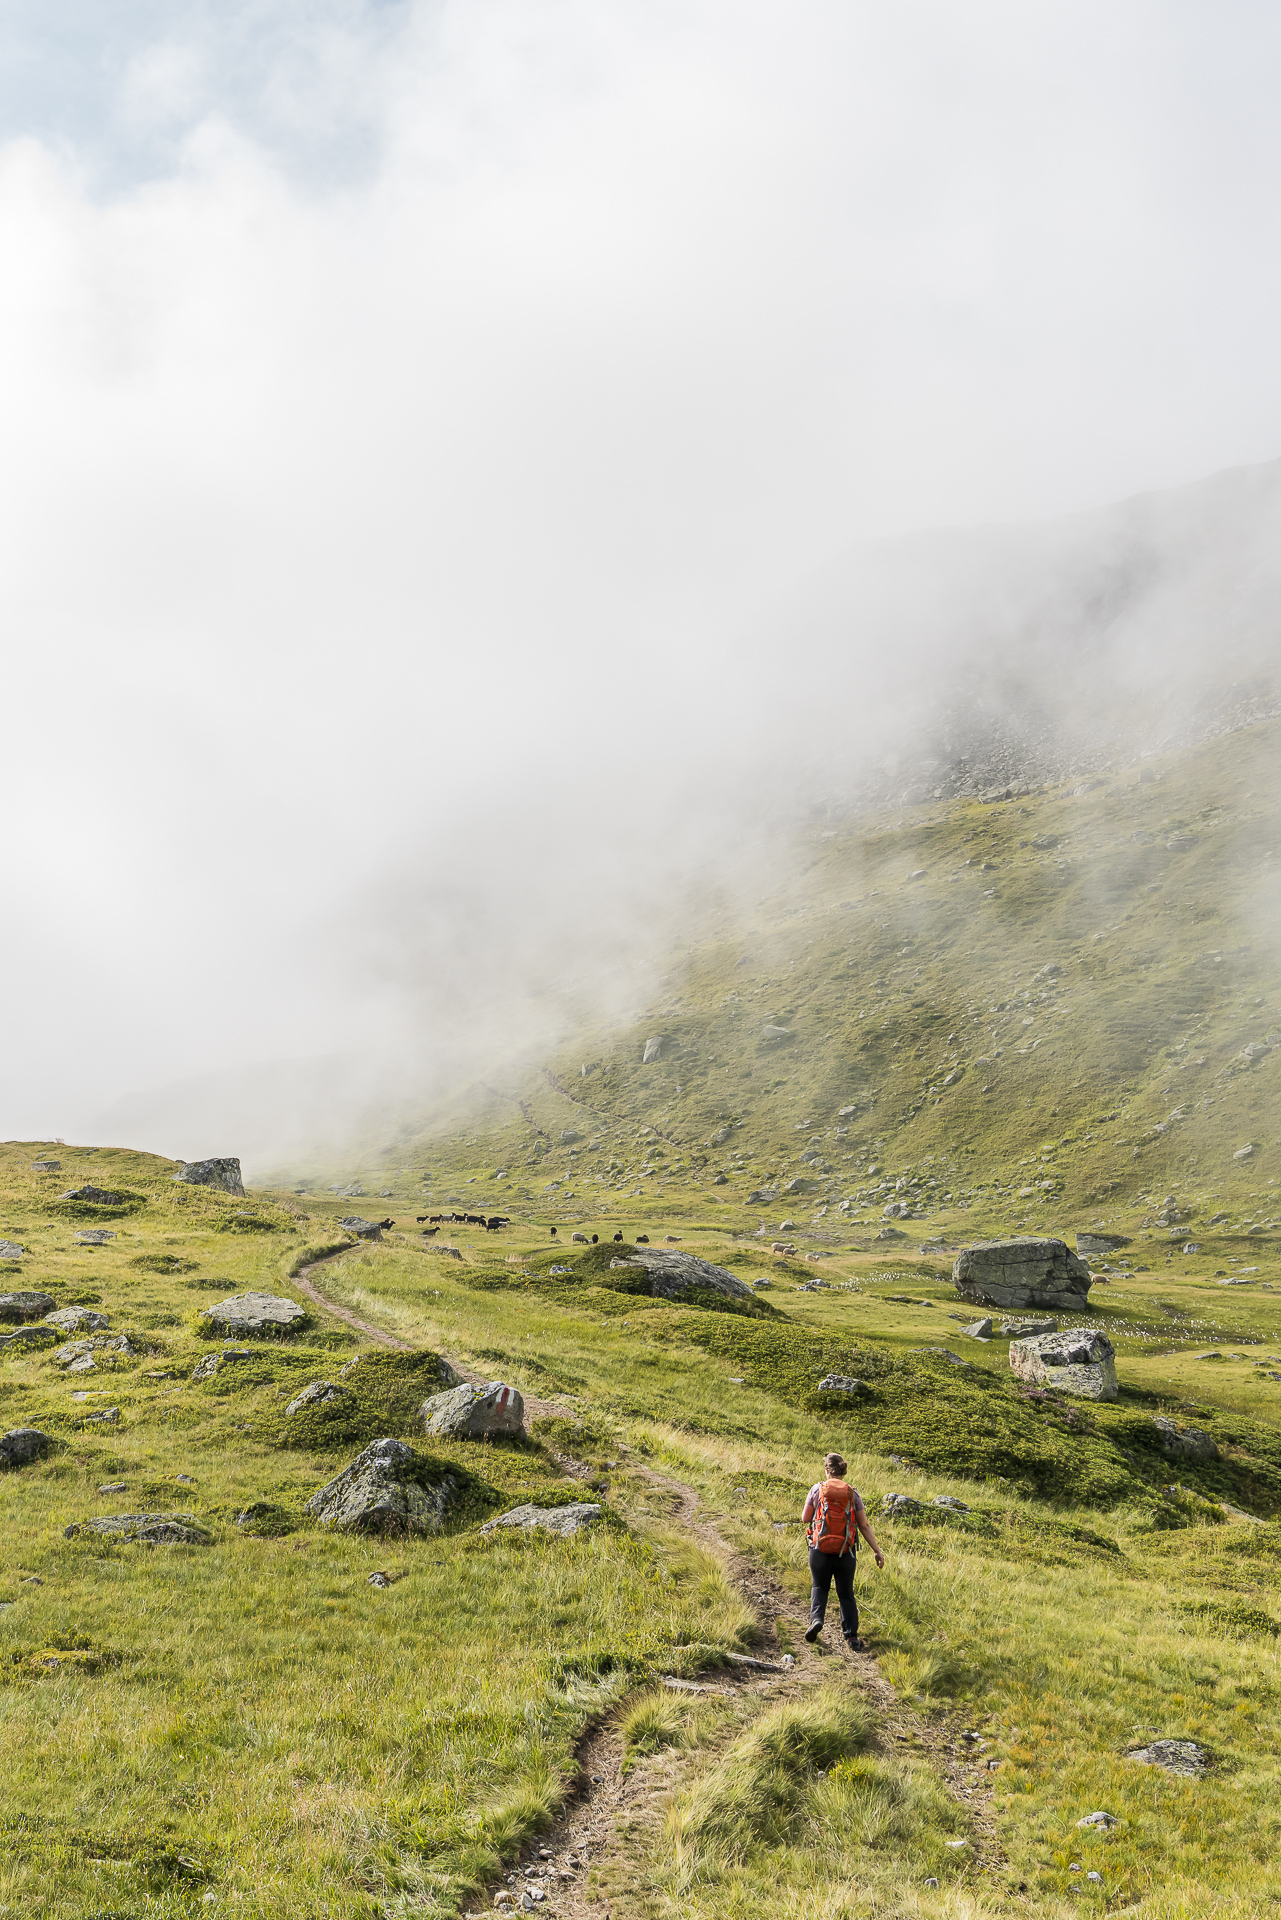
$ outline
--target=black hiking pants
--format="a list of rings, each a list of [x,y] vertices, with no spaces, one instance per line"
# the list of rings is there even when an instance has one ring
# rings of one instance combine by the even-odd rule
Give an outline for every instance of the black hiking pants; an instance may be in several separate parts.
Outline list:
[[[825,1617],[830,1587],[835,1583],[841,1614],[842,1633],[847,1640],[853,1640],[858,1634],[859,1617],[853,1587],[856,1558],[854,1550],[838,1555],[825,1553],[811,1547],[808,1554],[812,1581],[811,1624],[821,1626]]]

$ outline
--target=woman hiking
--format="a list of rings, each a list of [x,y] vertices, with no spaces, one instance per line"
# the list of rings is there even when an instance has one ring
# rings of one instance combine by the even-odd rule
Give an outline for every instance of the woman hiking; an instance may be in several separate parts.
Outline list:
[[[806,1641],[813,1644],[821,1634],[831,1584],[835,1583],[841,1611],[842,1630],[847,1645],[854,1651],[866,1651],[866,1644],[858,1635],[858,1612],[853,1589],[856,1554],[856,1533],[861,1533],[872,1549],[878,1569],[885,1567],[884,1556],[872,1532],[861,1495],[844,1480],[848,1465],[839,1453],[828,1453],[824,1460],[824,1479],[810,1489],[802,1514],[807,1534],[812,1585],[810,1624],[805,1634]]]

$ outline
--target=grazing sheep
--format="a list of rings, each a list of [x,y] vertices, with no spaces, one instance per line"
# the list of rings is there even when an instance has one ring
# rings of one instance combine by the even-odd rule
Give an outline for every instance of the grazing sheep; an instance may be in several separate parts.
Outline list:
[[[668,1234],[665,1238],[668,1244],[676,1244],[680,1242],[681,1236],[677,1236]]]
[[[587,1236],[579,1232],[574,1232],[571,1237],[571,1244],[580,1244],[585,1246],[589,1244]]]
[[[591,1244],[595,1245],[598,1244],[599,1238],[598,1234],[591,1234]]]
[[[439,1226],[432,1227],[424,1227],[423,1236],[424,1239],[433,1237],[440,1231]]]
[[[645,1234],[639,1234],[636,1239],[636,1244],[649,1244],[649,1236]]]
[[[622,1231],[616,1231],[613,1237],[615,1243],[621,1243],[624,1237]]]
[[[557,1228],[553,1225],[550,1230],[550,1235],[554,1240],[557,1236]]]

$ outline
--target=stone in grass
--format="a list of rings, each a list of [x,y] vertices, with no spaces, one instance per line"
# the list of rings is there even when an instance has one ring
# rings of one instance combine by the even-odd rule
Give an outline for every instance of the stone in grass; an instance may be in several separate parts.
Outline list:
[[[1009,1351],[1010,1367],[1022,1380],[1074,1396],[1101,1401],[1115,1401],[1118,1393],[1114,1349],[1106,1334],[1087,1326],[1011,1342]]]
[[[25,1250],[23,1244],[5,1239],[0,1239],[0,1259],[9,1260],[16,1260],[24,1256]]]
[[[115,1361],[136,1357],[136,1351],[125,1335],[115,1336],[96,1334],[63,1343],[53,1357],[55,1362],[69,1373],[79,1373],[93,1370],[100,1360]]]
[[[242,1348],[224,1348],[223,1350],[210,1354],[200,1361],[192,1371],[191,1378],[193,1382],[199,1382],[211,1378],[226,1362],[254,1358],[251,1350]]]
[[[352,1398],[348,1390],[331,1382],[322,1380],[311,1383],[285,1407],[286,1418],[309,1409],[347,1400]]]
[[[1118,1817],[1105,1810],[1096,1810],[1079,1820],[1076,1824],[1079,1830],[1089,1830],[1110,1831],[1119,1825]]]
[[[993,1334],[993,1321],[989,1318],[985,1318],[962,1327],[962,1332],[967,1336],[980,1341],[990,1341]]]
[[[1159,1739],[1125,1753],[1125,1758],[1140,1764],[1155,1766],[1179,1777],[1194,1779],[1203,1777],[1210,1769],[1212,1762],[1209,1752],[1193,1740]]]
[[[339,1221],[339,1226],[359,1239],[382,1242],[381,1223],[358,1216],[344,1216]]]
[[[1002,1321],[999,1331],[1003,1338],[1025,1338],[1058,1331],[1058,1320],[1047,1317],[1040,1317],[1035,1319],[1009,1319]]]
[[[211,1545],[213,1536],[189,1515],[150,1513],[142,1514],[105,1516],[74,1524],[64,1530],[64,1538],[71,1539],[86,1534],[105,1536],[122,1544],[137,1544],[149,1547],[168,1544]]]
[[[36,1428],[15,1428],[0,1436],[0,1469],[15,1469],[30,1464],[53,1450],[56,1443],[51,1437]]]
[[[533,1504],[525,1504],[484,1524],[479,1531],[483,1534],[500,1527],[549,1532],[563,1538],[572,1537],[591,1526],[601,1516],[601,1505],[593,1503],[573,1503],[553,1508],[541,1508]]]
[[[1152,1421],[1158,1432],[1161,1449],[1168,1457],[1180,1459],[1218,1460],[1219,1448],[1211,1436],[1203,1430],[1192,1427],[1181,1427],[1167,1416],[1155,1415]]]
[[[923,1512],[923,1506],[921,1502],[902,1493],[892,1492],[885,1495],[882,1501],[882,1513],[889,1516],[904,1516]]]
[[[517,1390],[500,1382],[491,1382],[484,1386],[464,1383],[426,1399],[420,1410],[426,1433],[456,1439],[481,1439],[497,1435],[518,1435],[523,1432],[524,1409],[523,1398]]]
[[[103,1245],[117,1237],[113,1230],[98,1228],[75,1233],[74,1238],[77,1243],[88,1245]]]
[[[83,1416],[82,1425],[87,1426],[93,1424],[116,1425],[120,1422],[120,1408],[116,1406],[87,1414]]]
[[[324,1526],[384,1534],[432,1534],[439,1531],[459,1491],[457,1479],[443,1467],[421,1459],[406,1443],[388,1437],[375,1440],[340,1474],[307,1501],[307,1510]]]
[[[820,1380],[817,1391],[852,1397],[858,1397],[867,1394],[870,1390],[865,1382],[855,1377],[830,1375]]]
[[[56,1307],[56,1302],[52,1296],[42,1292],[29,1291],[0,1294],[0,1322],[13,1323],[36,1320]]]
[[[624,1259],[610,1264],[614,1267],[644,1272],[648,1276],[652,1297],[678,1300],[692,1290],[713,1292],[730,1299],[753,1299],[753,1289],[726,1269],[686,1252],[639,1246]]]
[[[953,1282],[961,1298],[1008,1311],[1031,1307],[1072,1311],[1087,1307],[1091,1278],[1089,1268],[1061,1239],[1027,1238],[980,1243],[963,1249],[954,1265]]]
[[[969,1513],[972,1509],[958,1498],[954,1496],[941,1495],[936,1497],[932,1503],[934,1507],[961,1513]]]
[[[172,1177],[175,1182],[213,1186],[240,1197],[244,1196],[240,1159],[235,1157],[224,1157],[182,1164],[179,1171]]]
[[[267,1337],[292,1332],[301,1327],[307,1318],[306,1310],[295,1301],[261,1292],[250,1292],[231,1297],[204,1310],[201,1317],[209,1322],[211,1328],[232,1338]]]
[[[99,1331],[108,1327],[110,1323],[107,1315],[82,1306],[69,1306],[44,1315],[43,1325],[56,1329],[65,1334]]]

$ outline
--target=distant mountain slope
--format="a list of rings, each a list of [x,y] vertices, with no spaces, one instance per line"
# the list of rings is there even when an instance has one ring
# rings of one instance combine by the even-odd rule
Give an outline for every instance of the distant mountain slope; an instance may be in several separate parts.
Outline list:
[[[519,1082],[489,1078],[428,1133],[385,1150],[428,1195],[468,1191],[490,1204],[534,1205],[547,1219],[709,1213],[745,1227],[789,1217],[820,1232],[871,1230],[901,1192],[918,1220],[910,1236],[1153,1217],[1173,1194],[1175,1207],[1227,1212],[1234,1226],[1271,1220],[1281,1104],[1281,991],[1277,978],[1281,845],[1275,775],[1281,725],[1269,723],[1099,782],[1078,782],[995,804],[955,803],[813,830],[797,848],[790,879],[743,925],[726,911],[713,934],[675,957],[659,998],[623,1026],[587,1029]]]

